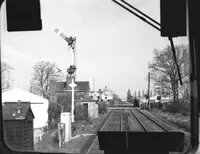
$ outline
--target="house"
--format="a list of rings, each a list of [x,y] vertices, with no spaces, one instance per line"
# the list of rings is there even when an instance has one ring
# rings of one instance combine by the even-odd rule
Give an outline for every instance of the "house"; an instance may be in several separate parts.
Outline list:
[[[101,95],[101,99],[104,101],[108,101],[113,99],[114,92],[111,90],[107,88],[107,86],[106,85],[104,89],[103,90],[103,91]]]
[[[77,87],[75,87],[75,90],[79,92],[84,92],[88,94],[90,90],[89,83],[89,81],[78,81],[74,83],[77,84]]]
[[[70,91],[71,89],[72,88],[68,85],[72,83],[71,77],[69,76],[67,76],[66,81],[67,82],[55,82],[50,85],[50,91],[55,92],[66,91]],[[89,81],[75,81],[75,85],[76,83],[77,85],[74,90],[78,92],[84,92],[88,94],[90,90]]]
[[[171,98],[170,100],[170,97],[161,97],[160,95],[156,95],[154,96],[153,96],[149,98],[151,104],[152,103],[158,103],[158,102],[162,103],[166,103],[170,102]],[[144,96],[143,99],[141,96],[140,100],[140,104],[148,103],[148,98],[147,100]],[[160,101],[159,99],[160,97]]]
[[[20,102],[8,102],[3,104],[3,116],[4,126],[3,124],[4,130],[4,137],[6,144],[10,147],[15,150],[34,150],[33,123],[34,115],[32,111],[30,106],[30,102],[22,102],[18,101]]]
[[[89,96],[93,99],[91,100],[96,100],[94,101],[98,100],[105,101],[105,102],[109,102],[110,100],[114,100],[114,98],[115,92],[114,92],[108,88],[107,87],[106,85],[105,88],[101,91],[91,91],[89,94]]]
[[[71,87],[68,85],[71,83],[71,79],[67,79],[67,82],[56,82],[51,84],[50,86],[50,90],[52,93],[52,95],[50,97],[50,102],[56,102],[58,97],[61,96],[65,96],[67,92],[68,93],[72,94],[71,93]],[[74,83],[78,85],[74,88],[76,95],[77,93],[81,94],[90,96],[89,95],[90,88],[89,85],[89,81],[77,81]]]
[[[96,92],[90,92],[89,95],[92,99],[93,100],[97,101],[98,99],[99,101],[100,95],[101,97],[100,93]]]

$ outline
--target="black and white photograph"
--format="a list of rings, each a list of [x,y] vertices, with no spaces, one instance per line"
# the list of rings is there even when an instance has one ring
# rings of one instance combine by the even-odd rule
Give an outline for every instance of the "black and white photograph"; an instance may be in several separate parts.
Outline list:
[[[1,4],[0,15],[0,41],[1,63],[0,147],[0,153],[16,154],[27,153],[59,153],[104,154],[200,154],[199,144],[200,78],[200,25],[198,21],[199,7],[198,0],[90,0],[0,0]]]

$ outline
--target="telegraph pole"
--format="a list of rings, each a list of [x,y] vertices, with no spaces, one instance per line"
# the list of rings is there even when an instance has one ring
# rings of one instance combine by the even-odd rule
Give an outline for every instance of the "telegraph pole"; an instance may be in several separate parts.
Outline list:
[[[150,71],[148,74],[148,107],[150,111]]]

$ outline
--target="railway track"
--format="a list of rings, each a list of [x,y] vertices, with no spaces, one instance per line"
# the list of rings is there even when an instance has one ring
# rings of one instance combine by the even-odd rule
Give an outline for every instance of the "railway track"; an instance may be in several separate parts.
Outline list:
[[[100,131],[125,132],[168,132],[168,130],[159,123],[152,118],[137,109],[118,109],[116,110],[112,110],[111,113],[105,122],[103,126],[100,130]],[[99,150],[98,136],[97,135],[94,141],[89,148],[86,153],[89,154],[100,154],[104,152]]]
[[[99,150],[99,146],[98,137],[97,135],[87,151],[86,154],[87,154],[91,153],[89,154],[97,153],[95,154],[99,154],[103,153]],[[107,122],[110,118],[114,111],[112,109],[111,112],[108,117],[107,119],[101,128],[100,131],[102,131],[105,127],[107,123]]]
[[[130,110],[130,111],[135,118],[141,126],[145,132],[168,132],[168,130],[156,121],[139,110],[137,109],[132,109],[134,110]]]
[[[101,131],[122,131],[123,128],[122,121],[123,118],[122,117],[123,115],[122,110],[112,110],[109,116],[100,130]],[[99,148],[98,136],[97,135],[93,142],[89,148],[86,153],[89,154],[99,154],[104,153],[100,151]]]

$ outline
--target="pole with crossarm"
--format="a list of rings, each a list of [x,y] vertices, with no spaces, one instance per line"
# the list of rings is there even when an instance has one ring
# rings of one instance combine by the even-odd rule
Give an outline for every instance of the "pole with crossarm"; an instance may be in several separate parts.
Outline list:
[[[73,51],[73,64],[77,69],[77,58],[76,43],[76,37],[71,37],[73,36],[69,37],[68,37],[57,28],[56,27],[55,31],[57,34],[67,42],[69,47],[71,47],[71,48]],[[76,82],[77,76],[76,69],[74,73],[75,80]]]
[[[71,108],[71,121],[73,124],[74,120],[74,88],[77,86],[74,82],[74,73],[76,69],[77,68],[73,65],[72,64],[69,68],[68,70],[67,68],[67,73],[68,71],[69,75],[71,75],[72,79],[72,83],[68,85],[72,88],[71,92],[72,90],[72,100],[71,105],[72,103]]]
[[[72,83],[69,85],[72,89],[72,104],[71,108],[72,106],[71,112],[72,122],[74,122],[74,88],[77,86],[74,82],[74,77],[72,77]]]

